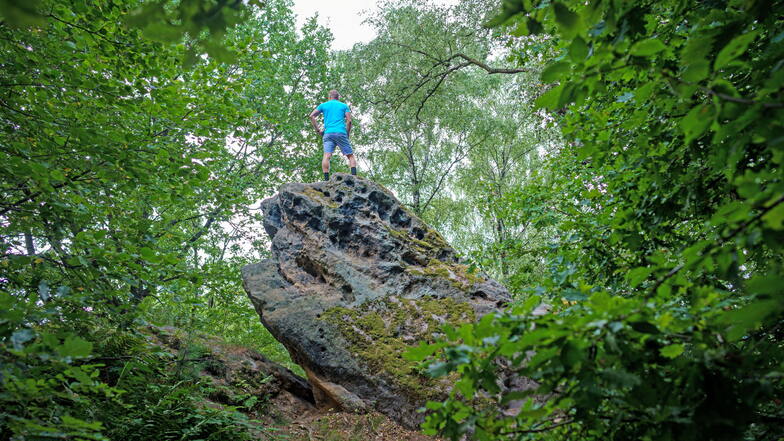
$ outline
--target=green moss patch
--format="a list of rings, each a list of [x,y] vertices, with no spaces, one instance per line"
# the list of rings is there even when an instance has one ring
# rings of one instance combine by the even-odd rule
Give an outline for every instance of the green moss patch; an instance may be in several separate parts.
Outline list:
[[[387,227],[388,232],[394,237],[408,243],[422,252],[427,252],[449,248],[448,244],[439,233],[423,224],[424,232],[424,236],[421,240],[411,235],[410,231],[403,229],[396,229],[389,227]],[[409,212],[408,214],[412,217],[416,216]]]
[[[486,279],[475,273],[470,271],[468,266],[463,264],[448,264],[437,259],[430,259],[426,266],[417,266],[413,265],[406,268],[406,271],[410,274],[417,276],[437,277],[445,279],[455,288],[465,291],[469,289],[475,284],[484,282]]]
[[[334,209],[338,208],[341,205],[327,197],[325,194],[309,186],[305,186],[303,190],[304,194],[324,205]]]
[[[400,230],[387,227],[389,234],[398,239],[408,244],[420,254],[429,259],[426,264],[407,266],[406,271],[410,274],[417,276],[439,277],[447,280],[454,287],[463,291],[467,291],[475,284],[485,282],[485,278],[474,272],[470,271],[468,266],[463,264],[445,262],[436,258],[439,251],[449,247],[445,240],[434,230],[425,226],[425,232],[422,240],[416,238],[407,230]]]
[[[350,309],[342,307],[331,308],[321,315],[321,319],[338,327],[341,334],[349,343],[349,350],[364,362],[374,374],[387,378],[406,391],[407,395],[423,400],[437,398],[444,389],[443,384],[423,374],[417,367],[417,363],[404,359],[403,354],[411,347],[415,346],[421,341],[432,342],[442,325],[447,323],[456,326],[464,323],[476,321],[474,312],[469,304],[458,302],[451,298],[401,299],[392,298],[381,301],[370,302],[357,309]]]

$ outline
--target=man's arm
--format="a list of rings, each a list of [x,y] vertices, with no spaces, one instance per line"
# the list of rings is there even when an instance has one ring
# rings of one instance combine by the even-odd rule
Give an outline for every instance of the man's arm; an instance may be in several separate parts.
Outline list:
[[[351,131],[352,127],[352,116],[351,112],[346,112],[345,115],[346,124],[347,136],[350,136]]]
[[[312,126],[319,136],[323,136],[323,130],[319,128],[316,118],[320,113],[321,115],[321,111],[317,109],[313,109],[315,110],[310,114],[310,118]]]

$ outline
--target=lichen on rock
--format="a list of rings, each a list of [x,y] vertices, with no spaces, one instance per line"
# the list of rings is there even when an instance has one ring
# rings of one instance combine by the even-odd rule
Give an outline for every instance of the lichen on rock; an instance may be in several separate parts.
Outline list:
[[[485,278],[470,270],[469,266],[462,264],[447,264],[437,259],[430,259],[426,265],[412,265],[406,268],[406,271],[415,276],[435,277],[439,277],[449,281],[450,285],[461,290],[468,290],[475,285],[486,281]]]
[[[475,311],[466,303],[459,303],[450,298],[401,299],[394,297],[367,303],[358,308],[333,307],[323,313],[320,319],[338,327],[341,336],[349,342],[349,351],[366,364],[371,374],[385,377],[407,391],[406,393],[424,400],[434,399],[446,394],[449,385],[430,377],[419,369],[417,363],[404,358],[404,353],[421,341],[432,343],[441,332],[443,325],[458,326],[462,324],[475,321]]]
[[[444,324],[458,325],[499,309],[510,300],[510,295],[501,285],[479,272],[472,271],[438,233],[407,209],[386,189],[366,179],[338,173],[328,181],[309,184],[292,183],[282,186],[277,195],[263,202],[264,227],[271,239],[272,258],[243,268],[244,286],[263,323],[307,372],[317,400],[322,396],[323,404],[357,409],[374,408],[409,427],[416,427],[424,417],[417,411],[428,400],[445,396],[451,386],[449,379],[436,381],[421,373],[416,365],[402,357],[405,350],[421,341],[432,341]]]

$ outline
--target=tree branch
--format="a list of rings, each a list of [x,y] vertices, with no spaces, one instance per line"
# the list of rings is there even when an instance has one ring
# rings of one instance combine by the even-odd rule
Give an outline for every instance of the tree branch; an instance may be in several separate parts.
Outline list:
[[[38,191],[30,194],[12,203],[8,206],[2,210],[0,210],[0,216],[2,216],[18,207],[20,205],[26,202],[28,202],[36,198],[42,194],[42,191]],[[63,182],[52,186],[52,188],[57,189],[64,187],[71,183],[76,181],[80,178],[92,172],[92,170],[87,170],[74,176]],[[105,163],[98,164],[98,168],[99,167]]]
[[[470,57],[466,55],[461,53],[453,54],[453,57],[458,57],[463,59],[472,65],[479,67],[485,71],[490,74],[514,74],[528,72],[531,70],[523,68],[500,68],[492,67],[481,61]]]
[[[713,251],[731,240],[751,225],[761,219],[766,214],[782,203],[784,203],[784,194],[772,204],[762,210],[753,217],[744,222],[734,230],[727,236],[722,238],[718,241],[708,248],[707,252],[702,253],[695,263],[699,263]],[[649,295],[654,294],[659,286],[669,279],[678,274],[681,270],[685,268],[685,264],[681,263],[673,268],[664,276],[657,281],[649,291]]]

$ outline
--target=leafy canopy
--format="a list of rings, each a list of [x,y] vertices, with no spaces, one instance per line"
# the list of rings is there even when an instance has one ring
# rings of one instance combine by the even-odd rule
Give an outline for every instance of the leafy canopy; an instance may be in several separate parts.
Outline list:
[[[447,334],[451,346],[436,345],[417,355],[437,354],[439,375],[457,371],[461,377],[450,400],[432,404],[425,430],[458,439],[470,431],[476,439],[777,439],[781,436],[782,354],[780,325],[783,313],[784,182],[780,165],[784,159],[784,82],[781,1],[668,2],[504,1],[501,13],[488,23],[512,34],[518,64],[545,56],[549,61],[540,78],[550,86],[537,100],[538,106],[552,111],[567,143],[548,162],[549,175],[509,193],[509,201],[533,220],[554,216],[556,229],[550,248],[521,250],[539,255],[549,270],[523,304]],[[527,377],[537,382],[530,390],[501,387],[507,377]],[[549,306],[549,314],[535,314],[540,301]]]
[[[127,390],[115,374],[116,364],[101,361],[133,356],[99,342],[101,332],[116,328],[119,340],[139,338],[136,328],[152,323],[225,334],[230,341],[265,348],[279,361],[290,362],[284,350],[262,327],[241,288],[238,267],[265,253],[256,204],[285,179],[315,176],[306,166],[318,151],[304,135],[305,115],[326,83],[329,33],[310,21],[298,35],[288,1],[266,1],[263,8],[250,7],[241,24],[227,19],[210,29],[210,35],[189,35],[169,41],[148,38],[148,30],[127,24],[141,6],[158,8],[160,2],[43,0],[31,5],[36,21],[0,24],[0,262],[0,438],[31,439],[53,436],[81,439],[128,439],[122,428],[157,424],[132,393],[171,392],[160,406],[183,403],[169,427],[146,433],[148,438],[166,439],[165,431],[199,437],[193,426],[212,427],[213,413],[200,411],[201,388],[183,387],[183,378],[156,376],[164,360],[145,362]],[[230,3],[182,1],[163,4],[167,19],[187,28],[190,15],[175,17],[183,7],[192,13]],[[236,56],[227,59],[201,48],[211,37]],[[241,422],[232,414],[219,414],[215,434]],[[181,62],[193,51],[198,54],[187,69]],[[8,1],[0,11],[9,20]],[[236,439],[248,438],[248,432],[236,432]],[[139,358],[154,350],[144,345]],[[215,9],[214,19],[229,10]]]

